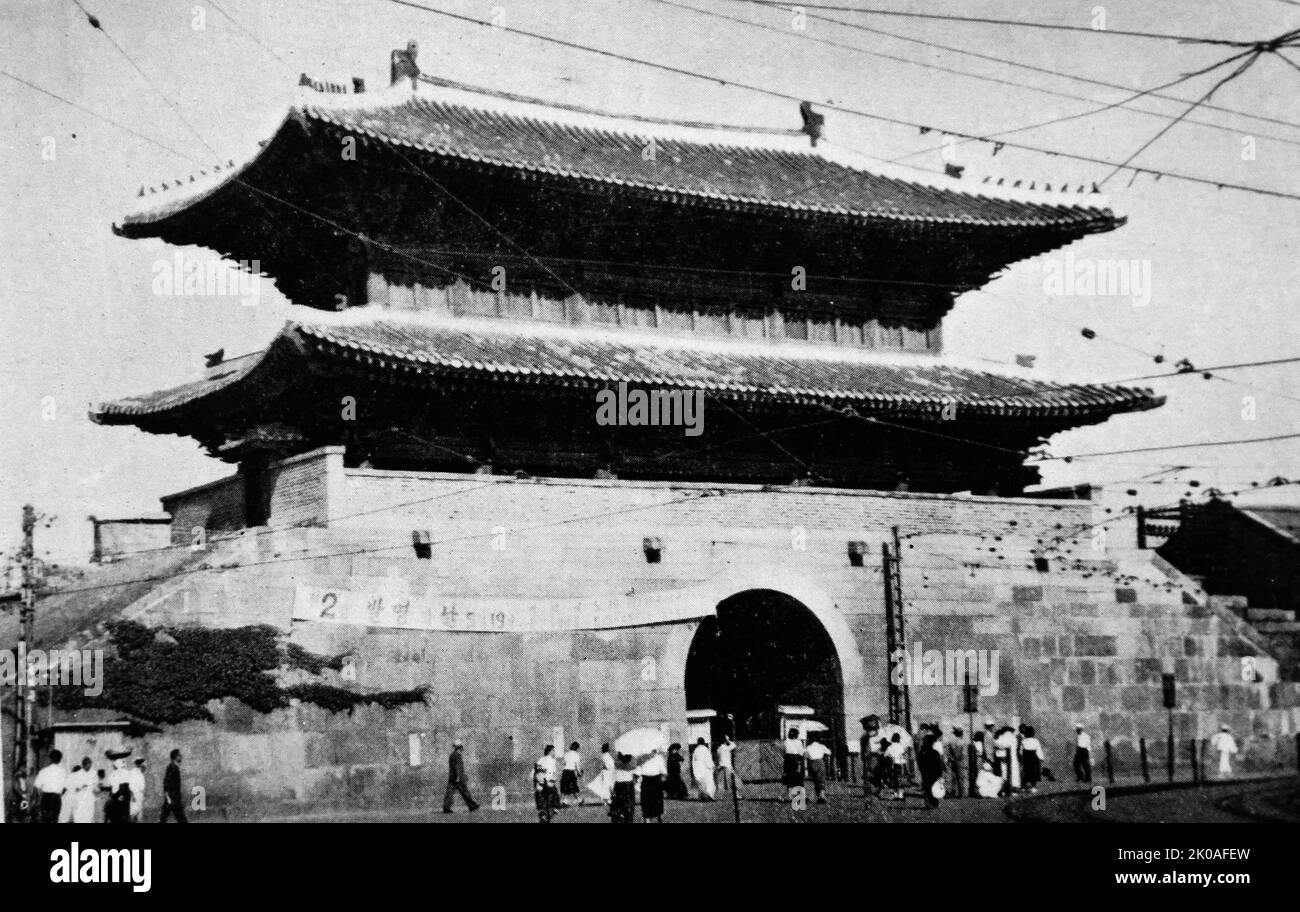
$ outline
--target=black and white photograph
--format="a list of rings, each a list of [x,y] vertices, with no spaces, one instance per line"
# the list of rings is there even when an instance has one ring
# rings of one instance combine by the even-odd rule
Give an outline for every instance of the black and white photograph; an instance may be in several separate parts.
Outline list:
[[[470,824],[852,824],[886,864],[890,846],[998,842],[1031,867],[1074,831],[1106,834],[1083,888],[1211,888],[1220,903],[1252,886],[1251,834],[1300,819],[1300,160],[1300,4],[1291,0],[532,0],[0,0],[0,759],[4,823],[415,824],[426,847],[478,839]],[[0,827],[0,836],[46,844],[34,881],[150,891],[148,860],[110,848],[184,844],[189,835]],[[1077,824],[1249,825],[1156,842]],[[877,825],[954,824],[936,843]],[[585,855],[608,840],[558,839]]]

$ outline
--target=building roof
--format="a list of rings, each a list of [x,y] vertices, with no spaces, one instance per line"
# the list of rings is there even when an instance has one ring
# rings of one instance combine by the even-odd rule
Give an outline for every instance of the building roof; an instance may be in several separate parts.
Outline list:
[[[1300,507],[1272,506],[1260,507],[1235,505],[1237,510],[1267,527],[1276,534],[1296,544],[1300,544]]]
[[[423,82],[414,89],[404,81],[390,89],[358,96],[306,91],[270,141],[242,166],[232,162],[209,174],[142,190],[138,208],[126,217],[118,230],[129,237],[162,234],[167,221],[243,182],[273,193],[279,176],[273,166],[260,173],[257,165],[303,126],[329,136],[330,149],[338,150],[337,134],[465,167],[571,184],[576,188],[610,188],[674,203],[844,220],[926,223],[994,228],[1050,228],[1075,236],[1112,229],[1122,224],[1099,194],[1070,192],[1027,192],[891,166],[822,140],[815,149],[800,130],[724,128],[609,115]],[[652,137],[654,155],[645,154]]]
[[[233,362],[228,371],[213,370],[205,379],[166,390],[104,403],[92,415],[104,424],[167,424],[190,407],[228,390],[235,397],[248,398],[272,372],[284,377],[284,360],[309,361],[329,374],[358,369],[401,377],[468,378],[489,382],[560,387],[598,388],[622,381],[648,388],[699,390],[733,399],[852,406],[863,413],[933,415],[954,403],[963,416],[1003,418],[1067,418],[1085,422],[1103,420],[1114,413],[1152,409],[1165,401],[1148,390],[1111,386],[1063,385],[1009,371],[997,372],[935,361],[932,357],[875,353],[818,345],[675,337],[559,325],[481,320],[409,321],[374,319],[363,322],[288,323],[265,352]]]

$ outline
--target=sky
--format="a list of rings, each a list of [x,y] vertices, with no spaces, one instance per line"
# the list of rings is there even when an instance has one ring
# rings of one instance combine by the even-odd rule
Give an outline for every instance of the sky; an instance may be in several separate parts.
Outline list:
[[[83,109],[0,75],[0,550],[11,553],[18,540],[21,504],[31,502],[51,520],[38,531],[38,553],[54,562],[81,563],[90,555],[90,516],[156,514],[161,495],[226,476],[232,470],[188,440],[93,424],[86,415],[92,403],[187,382],[202,375],[203,353],[224,347],[227,356],[262,348],[297,310],[272,289],[250,308],[234,300],[153,294],[154,266],[176,250],[157,240],[127,241],[112,234],[142,185],[183,178],[214,161],[246,160],[273,131],[295,97],[298,74],[384,86],[390,50],[418,39],[423,71],[473,84],[624,113],[757,126],[798,126],[794,104],[723,83],[685,77],[439,16],[386,0],[80,0],[103,28],[95,30],[73,0],[0,0],[0,68]],[[937,128],[931,133],[825,109],[828,137],[869,155],[938,171],[940,130],[983,136],[1069,115],[1090,114],[1007,137],[1035,146],[1118,162],[1137,151],[1231,69],[1220,69],[1166,90],[1188,103],[1145,97],[1133,103],[1161,116],[1105,107],[1133,94],[827,23],[739,0],[420,0],[423,5],[719,77]],[[947,351],[1000,364],[1029,353],[1044,378],[1093,383],[1159,373],[1185,357],[1198,367],[1300,356],[1300,330],[1292,313],[1300,286],[1300,202],[1122,171],[1104,186],[1126,226],[1068,247],[1076,266],[1119,260],[1150,276],[1149,296],[1057,294],[1045,280],[1065,263],[1063,251],[1017,263],[983,289],[962,296],[944,326]],[[1300,8],[1283,0],[1125,0],[1103,4],[1062,0],[825,3],[1069,24],[1091,30],[1068,32],[842,13],[822,14],[913,38],[1137,88],[1157,87],[1236,52],[1225,47],[1130,38],[1092,30],[1101,15],[1107,28],[1258,41],[1300,26]],[[1300,125],[1300,101],[1300,71],[1268,54],[1216,92],[1211,102],[1270,121],[1199,108],[1188,117],[1224,128],[1179,122],[1134,160],[1135,165],[1300,195]],[[1169,397],[1166,407],[1055,436],[1050,452],[1061,455],[1300,433],[1300,363],[1142,382]],[[1043,471],[1049,484],[1102,483],[1116,504],[1170,505],[1187,491],[1230,490],[1277,476],[1300,477],[1300,440],[1053,461]],[[954,147],[967,181],[1000,178],[1077,186],[1106,178],[1107,166],[975,142]],[[1296,487],[1242,494],[1247,503],[1297,503]]]

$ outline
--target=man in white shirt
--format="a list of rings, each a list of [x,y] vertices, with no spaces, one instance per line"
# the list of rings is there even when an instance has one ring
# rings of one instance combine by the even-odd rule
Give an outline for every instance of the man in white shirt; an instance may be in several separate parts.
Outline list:
[[[1231,733],[1228,725],[1222,725],[1220,730],[1211,740],[1211,748],[1219,753],[1219,766],[1218,770],[1221,777],[1227,777],[1232,775],[1231,757],[1239,752],[1234,738]]]
[[[805,750],[808,771],[813,782],[816,802],[820,804],[826,804],[825,789],[826,773],[825,760],[831,753],[831,749],[819,741],[811,740]]]
[[[549,744],[544,747],[543,754],[534,767],[543,773],[543,789],[551,806],[558,809],[560,805],[557,784],[557,761],[554,753],[555,747]]]
[[[61,765],[62,753],[56,749],[50,752],[48,765],[40,770],[33,784],[40,795],[40,811],[39,820],[43,823],[59,823],[63,795],[66,790],[67,773]]]
[[[724,787],[734,787],[738,793],[742,782],[734,770],[733,755],[735,748],[735,744],[729,735],[724,735],[723,741],[717,746],[717,775]]]
[[[908,747],[901,741],[901,735],[897,732],[893,732],[889,745],[885,751],[885,757],[889,765],[890,785],[894,791],[896,800],[903,800],[905,796],[905,791],[903,787],[903,779],[908,753]]]
[[[1073,766],[1077,782],[1084,783],[1090,783],[1092,778],[1091,773],[1091,737],[1085,732],[1082,723],[1076,723],[1075,727],[1076,733],[1076,744],[1073,762]]]
[[[804,780],[803,764],[804,750],[804,745],[797,728],[789,728],[784,744],[784,764],[782,784],[789,789],[803,786]]]

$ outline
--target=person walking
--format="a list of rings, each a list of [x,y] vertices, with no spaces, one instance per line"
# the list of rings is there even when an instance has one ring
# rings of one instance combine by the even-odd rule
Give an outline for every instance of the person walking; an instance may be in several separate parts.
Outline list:
[[[557,786],[558,764],[554,752],[554,745],[546,744],[542,755],[535,764],[543,773],[543,791],[552,810],[558,810],[561,806]]]
[[[797,729],[789,728],[783,747],[783,771],[782,784],[788,789],[802,787],[805,779],[803,770],[804,746]]]
[[[146,788],[146,760],[142,758],[137,758],[134,763],[134,768],[128,771],[131,790],[131,801],[130,812],[131,822],[136,823],[141,822]]]
[[[700,801],[711,801],[715,800],[716,785],[714,775],[715,766],[711,751],[704,738],[700,737],[692,751],[691,760],[692,774],[700,794]]]
[[[830,748],[820,741],[810,739],[805,751],[806,768],[813,783],[816,803],[821,804],[827,804],[825,796],[827,774],[826,765],[826,758],[832,753]]]
[[[1227,724],[1221,726],[1220,731],[1212,737],[1210,743],[1211,749],[1217,751],[1219,755],[1218,773],[1221,778],[1228,778],[1233,772],[1231,758],[1238,753],[1238,746]]]
[[[98,782],[92,770],[93,762],[90,757],[84,757],[80,765],[72,770],[67,778],[67,793],[61,816],[61,822],[86,823],[95,823],[96,802]]]
[[[879,717],[873,714],[860,718],[863,732],[859,740],[859,753],[863,766],[862,775],[864,798],[872,798],[873,792],[878,795],[878,767],[882,758],[879,734]]]
[[[28,823],[35,821],[39,807],[40,796],[28,779],[26,770],[20,769],[14,774],[14,779],[6,796],[6,821],[14,823]]]
[[[682,748],[680,743],[673,743],[669,748],[667,757],[668,773],[668,779],[666,787],[666,796],[673,800],[686,800],[689,796],[689,791],[683,775],[683,768],[686,761],[681,752]]]
[[[889,786],[892,790],[896,800],[902,800],[906,797],[903,784],[908,753],[908,747],[903,744],[900,732],[894,732],[885,751],[885,756],[887,763],[887,770],[889,777]]]
[[[986,717],[984,724],[984,729],[982,741],[985,752],[985,759],[991,763],[993,773],[999,777],[1006,776],[1006,770],[1001,766],[995,744],[998,733],[995,721],[992,717]]]
[[[969,752],[969,743],[966,739],[964,729],[955,726],[952,730],[952,739],[946,742],[945,751],[945,758],[947,770],[947,793],[954,798],[960,798],[965,796],[967,789],[967,782],[969,774],[968,756]]]
[[[1020,746],[1022,769],[1022,781],[1024,788],[1033,793],[1038,792],[1038,785],[1042,777],[1042,772],[1045,765],[1045,753],[1041,742],[1036,736],[1036,731],[1033,725],[1026,725],[1023,732],[1024,736]]]
[[[443,810],[444,815],[453,813],[453,803],[454,795],[458,793],[464,801],[471,813],[479,810],[479,805],[474,799],[468,788],[464,765],[463,742],[458,739],[453,742],[452,750],[448,758],[448,780],[444,795]]]
[[[106,814],[106,823],[130,823],[131,791],[130,774],[126,767],[125,758],[129,752],[118,754],[109,751],[113,767],[107,779],[109,798]]]
[[[1077,783],[1092,783],[1091,739],[1081,723],[1075,723],[1075,747],[1073,759],[1073,768]]]
[[[632,764],[632,756],[621,752],[616,759],[612,796],[608,813],[612,823],[632,823],[636,806],[635,785],[635,774]]]
[[[607,742],[602,745],[601,752],[601,759],[602,769],[591,785],[592,790],[600,797],[606,806],[610,804],[613,788],[613,776],[615,768],[615,760],[611,752],[611,745]]]
[[[64,794],[66,790],[67,772],[62,765],[62,753],[55,749],[50,751],[48,764],[39,771],[34,782],[35,789],[39,794],[39,823],[59,823]]]
[[[563,756],[560,783],[561,802],[563,806],[569,806],[569,799],[576,796],[580,807],[584,802],[581,790],[582,765],[579,742],[574,741]]]
[[[926,734],[917,753],[917,766],[923,795],[927,808],[936,809],[944,795],[943,781],[945,768],[943,756],[939,748],[940,739],[931,731]]]
[[[1018,746],[1018,735],[1016,729],[1010,726],[1005,726],[997,732],[993,741],[996,761],[995,766],[1004,779],[1004,793],[1011,796],[1020,786],[1019,771],[1015,754]]]
[[[738,798],[740,787],[744,784],[734,770],[734,753],[736,745],[729,735],[724,735],[722,743],[717,746],[717,774],[722,786],[736,791]]]
[[[173,749],[169,756],[170,761],[164,775],[163,796],[163,801],[160,813],[159,823],[166,823],[169,816],[173,816],[177,822],[183,824],[188,822],[185,811],[185,803],[183,795],[181,774],[182,752],[178,749]]]
[[[643,821],[663,822],[665,781],[667,774],[667,766],[660,748],[656,747],[651,756],[642,766],[639,772],[640,782],[640,797]]]

